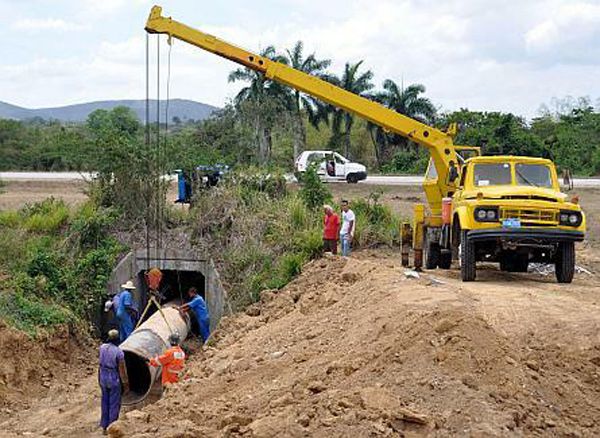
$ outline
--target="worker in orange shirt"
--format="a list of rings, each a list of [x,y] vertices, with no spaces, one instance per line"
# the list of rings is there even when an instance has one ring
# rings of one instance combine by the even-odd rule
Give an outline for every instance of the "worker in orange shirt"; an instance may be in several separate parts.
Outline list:
[[[180,343],[180,335],[176,332],[170,335],[169,340],[171,347],[162,354],[162,355],[155,358],[150,361],[150,365],[156,367],[162,366],[162,385],[164,389],[168,384],[177,383],[179,379],[179,374],[183,369],[185,358],[185,354],[179,345]]]

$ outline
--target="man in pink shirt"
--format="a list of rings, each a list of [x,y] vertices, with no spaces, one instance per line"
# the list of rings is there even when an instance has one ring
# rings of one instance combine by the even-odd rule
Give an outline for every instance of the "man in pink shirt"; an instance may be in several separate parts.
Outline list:
[[[329,205],[324,205],[324,212],[325,213],[324,220],[324,252],[330,252],[334,255],[338,254],[337,253],[337,245],[340,222],[339,216],[334,213],[333,208]]]

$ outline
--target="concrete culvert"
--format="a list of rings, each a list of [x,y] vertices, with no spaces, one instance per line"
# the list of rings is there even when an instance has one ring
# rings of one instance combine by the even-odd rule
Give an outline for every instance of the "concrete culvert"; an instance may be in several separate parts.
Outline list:
[[[162,313],[157,311],[134,331],[127,340],[120,345],[125,354],[125,359],[130,385],[130,393],[122,400],[123,406],[136,407],[159,398],[162,392],[161,379],[161,367],[151,367],[147,361],[160,355],[170,347],[168,339],[172,331],[179,333],[182,342],[189,334],[190,322],[189,317],[180,313],[174,306],[172,302],[163,307]]]

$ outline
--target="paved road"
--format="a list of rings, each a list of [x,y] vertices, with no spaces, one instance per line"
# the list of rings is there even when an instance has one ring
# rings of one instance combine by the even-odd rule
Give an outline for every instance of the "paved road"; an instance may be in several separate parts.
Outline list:
[[[0,179],[7,181],[24,181],[28,180],[35,181],[45,180],[50,181],[57,181],[80,180],[91,178],[92,174],[88,173],[70,172],[0,172]],[[373,176],[369,176],[366,181],[363,181],[358,184],[381,185],[402,185],[406,186],[421,185],[423,178],[420,176],[382,176],[377,175]],[[596,188],[600,187],[600,178],[575,178],[573,186],[583,188]]]
[[[7,181],[61,181],[78,180],[89,179],[93,176],[91,173],[67,172],[0,172],[0,179]]]

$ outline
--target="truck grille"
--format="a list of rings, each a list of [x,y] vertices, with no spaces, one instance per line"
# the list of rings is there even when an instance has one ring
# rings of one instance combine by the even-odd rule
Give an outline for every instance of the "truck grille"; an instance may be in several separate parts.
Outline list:
[[[524,222],[532,222],[550,224],[558,224],[559,215],[559,211],[555,210],[522,209],[500,209],[500,220],[507,219],[518,219]]]

